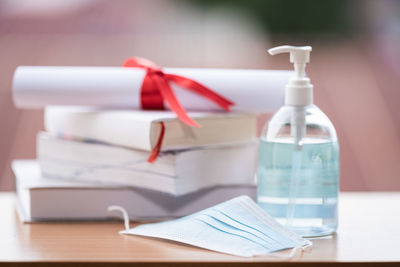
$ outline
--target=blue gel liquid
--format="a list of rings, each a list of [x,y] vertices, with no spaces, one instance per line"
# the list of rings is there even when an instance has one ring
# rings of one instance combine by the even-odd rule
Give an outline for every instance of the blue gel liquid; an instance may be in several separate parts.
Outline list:
[[[306,237],[312,237],[332,234],[336,231],[338,218],[337,211],[337,203],[339,188],[339,143],[326,140],[305,138],[300,151],[290,140],[280,139],[275,142],[260,141],[257,176],[258,180],[258,204],[278,221],[300,235]]]

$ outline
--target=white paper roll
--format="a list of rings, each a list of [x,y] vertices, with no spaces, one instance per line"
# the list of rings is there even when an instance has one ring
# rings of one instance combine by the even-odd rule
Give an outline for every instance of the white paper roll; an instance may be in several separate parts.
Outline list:
[[[13,82],[13,96],[15,105],[19,108],[35,109],[44,107],[48,105],[75,105],[94,106],[112,108],[127,108],[140,109],[140,91],[144,77],[146,73],[144,69],[136,68],[110,67],[57,67],[35,66],[19,66],[15,72]],[[164,68],[165,73],[171,73],[190,78],[206,86],[217,93],[236,103],[232,110],[274,110],[282,105],[284,97],[284,88],[289,78],[294,74],[290,71],[263,70],[219,69],[174,68]],[[170,83],[181,104],[188,110],[216,110],[220,109],[217,105],[203,97]]]

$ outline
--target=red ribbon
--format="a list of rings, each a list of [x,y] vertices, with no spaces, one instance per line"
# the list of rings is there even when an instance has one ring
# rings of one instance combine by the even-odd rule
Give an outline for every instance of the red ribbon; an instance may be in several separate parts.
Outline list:
[[[159,110],[165,109],[164,104],[164,100],[168,103],[171,110],[175,112],[179,119],[190,126],[201,127],[200,125],[190,118],[183,107],[181,106],[169,84],[171,81],[183,88],[187,89],[204,97],[215,103],[227,111],[229,111],[231,105],[235,104],[201,84],[191,79],[177,75],[164,73],[156,64],[146,59],[137,57],[127,59],[123,65],[123,67],[131,67],[144,68],[147,72],[141,87],[141,108],[147,110]],[[161,131],[157,141],[150,154],[147,161],[151,163],[156,160],[161,151],[162,143],[165,132],[165,126],[163,122],[161,122]]]
[[[147,162],[152,163],[156,160],[161,151],[162,143],[165,132],[165,126],[163,122],[160,122],[161,126],[161,129],[160,134],[158,138],[157,142],[153,148],[147,160]]]
[[[123,67],[131,67],[144,68],[147,72],[142,85],[141,92],[141,103],[142,109],[165,109],[164,104],[164,100],[166,101],[171,109],[178,117],[183,122],[191,126],[201,127],[199,124],[189,117],[185,110],[179,102],[169,84],[171,82],[173,82],[181,87],[198,94],[206,98],[215,103],[228,112],[231,105],[235,104],[232,102],[203,85],[191,79],[181,76],[173,74],[167,74],[163,72],[161,68],[154,63],[146,59],[136,57],[127,59],[123,65]]]

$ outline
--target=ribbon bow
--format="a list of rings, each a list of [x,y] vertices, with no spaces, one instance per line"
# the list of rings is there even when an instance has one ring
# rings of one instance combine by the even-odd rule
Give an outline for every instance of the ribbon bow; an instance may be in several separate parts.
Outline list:
[[[141,92],[141,103],[142,109],[165,109],[164,104],[164,100],[167,102],[172,111],[176,114],[179,119],[188,125],[197,127],[201,127],[199,124],[189,117],[185,110],[179,102],[169,84],[171,81],[181,87],[198,94],[212,101],[228,112],[231,105],[235,104],[203,85],[191,79],[178,75],[165,73],[155,63],[143,58],[136,57],[127,59],[123,65],[123,67],[131,67],[144,68],[147,72],[142,85]]]

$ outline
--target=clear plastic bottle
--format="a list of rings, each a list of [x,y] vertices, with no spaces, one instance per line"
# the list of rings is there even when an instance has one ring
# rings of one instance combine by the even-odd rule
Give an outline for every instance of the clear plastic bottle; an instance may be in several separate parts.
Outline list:
[[[298,76],[286,87],[286,103],[271,119],[266,126],[261,136],[258,159],[258,169],[257,173],[258,185],[258,204],[281,223],[301,235],[307,237],[327,235],[334,233],[337,228],[338,213],[337,208],[339,185],[339,147],[336,133],[332,123],[320,109],[312,103],[312,87],[309,83],[309,79]],[[290,91],[301,89],[307,96],[293,95]],[[303,90],[305,87],[311,87],[311,89]],[[298,83],[300,78],[303,83]]]

